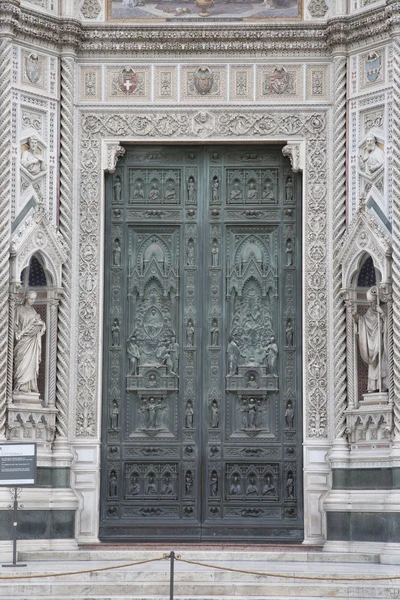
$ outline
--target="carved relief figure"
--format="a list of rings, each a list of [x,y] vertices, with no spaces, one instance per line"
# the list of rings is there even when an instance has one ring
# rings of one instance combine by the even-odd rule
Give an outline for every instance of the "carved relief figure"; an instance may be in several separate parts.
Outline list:
[[[135,336],[131,336],[127,343],[127,350],[129,357],[129,374],[134,376],[138,374],[138,369],[140,358],[140,350],[137,344]]]
[[[168,202],[174,202],[176,199],[176,191],[172,183],[168,183],[167,187],[164,194],[164,199]]]
[[[43,159],[38,152],[38,140],[34,135],[28,138],[26,145],[29,147],[22,152],[21,159],[21,165],[32,175],[36,175],[45,170],[46,168],[45,164]]]
[[[294,334],[294,329],[292,321],[290,318],[288,318],[286,324],[285,332],[286,336],[286,344],[289,348],[293,346]]]
[[[187,265],[190,266],[194,266],[195,262],[195,251],[193,239],[189,239],[187,249]]]
[[[243,194],[238,182],[235,182],[233,188],[231,189],[230,198],[231,202],[241,202],[243,198]]]
[[[385,155],[383,150],[377,145],[377,141],[374,135],[369,134],[366,139],[363,153],[360,158],[361,158],[361,169],[367,173],[367,174],[372,175],[384,164],[385,159]]]
[[[288,471],[286,481],[286,485],[287,497],[291,499],[294,499],[294,477],[292,471]]]
[[[196,204],[196,192],[195,181],[193,176],[190,176],[188,180],[187,189],[188,200],[188,204]]]
[[[285,416],[285,423],[287,428],[289,429],[293,429],[294,421],[294,413],[293,402],[290,400],[288,400],[286,405]]]
[[[246,490],[246,495],[249,496],[258,496],[259,494],[258,489],[256,485],[256,481],[254,477],[250,477],[249,483]]]
[[[211,189],[212,187],[212,203],[218,203],[219,201],[219,180],[217,176],[214,176],[212,180]]]
[[[285,192],[285,199],[287,203],[292,203],[293,201],[293,181],[291,176],[290,175],[286,177]]]
[[[112,470],[110,473],[109,480],[109,496],[112,497],[116,497],[118,492],[117,485],[117,476],[116,471]]]
[[[211,410],[210,408],[211,413],[210,420],[210,424],[211,428],[218,428],[219,424],[219,409],[218,402],[215,398],[211,404]]]
[[[380,304],[379,294],[379,290],[377,286],[373,286],[367,293],[367,299],[370,305],[364,316],[354,313],[354,318],[357,324],[357,328],[359,348],[361,356],[364,362],[368,364],[368,392],[376,392],[386,391],[388,387],[387,380],[388,371],[387,348],[387,317]]]
[[[214,239],[212,245],[211,253],[212,255],[212,267],[215,267],[219,266],[219,248],[217,239]]]
[[[231,335],[228,345],[227,349],[228,355],[228,376],[235,375],[237,373],[238,361],[240,352],[235,340]]]
[[[247,199],[250,201],[256,201],[258,198],[258,193],[256,188],[256,184],[254,182],[250,182],[248,191],[247,192]]]
[[[218,346],[219,338],[219,332],[218,321],[215,317],[212,322],[211,335],[211,346]]]
[[[247,427],[250,429],[255,429],[256,427],[256,416],[258,408],[257,409],[257,404],[254,398],[250,398],[247,407]]]
[[[293,242],[291,238],[286,239],[286,265],[289,266],[293,266]]]
[[[277,367],[278,347],[275,340],[275,336],[271,336],[267,345],[264,350],[266,359],[267,370],[270,375],[277,376]]]
[[[133,477],[130,484],[129,493],[131,495],[139,495],[140,493],[140,486],[138,482],[138,478],[137,477]]]
[[[248,377],[247,384],[247,388],[253,389],[257,389],[258,387],[255,375],[254,373],[250,373]]]
[[[141,182],[137,182],[136,186],[133,192],[133,199],[136,200],[144,199],[144,192],[143,187]]]
[[[241,490],[240,479],[237,473],[233,475],[232,483],[230,487],[230,494],[233,495],[239,495],[241,494]]]
[[[263,488],[262,493],[265,496],[275,496],[276,494],[276,489],[272,479],[271,475],[267,475],[266,479],[266,483]]]
[[[161,494],[164,495],[171,495],[174,493],[173,486],[168,475],[167,475],[164,480],[163,483],[161,490]]]
[[[114,399],[113,402],[111,410],[110,418],[111,422],[111,429],[116,430],[120,429],[119,428],[119,407],[117,399]]]
[[[111,329],[112,335],[112,347],[116,347],[120,346],[120,332],[119,319],[115,318]]]
[[[193,322],[190,318],[189,320],[186,327],[186,334],[187,346],[192,347],[194,346],[194,335],[195,331],[194,327]]]
[[[188,429],[193,429],[194,417],[194,413],[193,404],[191,400],[188,400],[186,404],[185,417],[185,427]]]
[[[214,121],[213,117],[209,114],[205,112],[201,112],[193,118],[193,131],[198,135],[202,137],[206,137],[208,135],[213,131],[214,127]]]
[[[191,470],[187,470],[185,476],[185,495],[187,496],[191,496],[193,492],[193,488],[194,480]]]
[[[272,201],[275,200],[273,188],[273,184],[271,180],[267,180],[264,185],[263,189],[262,198],[264,200],[268,200]]]
[[[180,347],[176,340],[176,336],[172,336],[170,345],[169,346],[169,351],[171,355],[172,361],[172,368],[174,373],[178,375],[179,369]]]
[[[168,345],[166,351],[163,358],[163,362],[166,366],[167,374],[170,375],[176,375],[175,371],[173,369],[173,362],[170,351],[169,344]]]
[[[122,186],[121,179],[119,175],[117,175],[114,180],[113,188],[114,190],[114,202],[117,203],[121,203]]]
[[[114,242],[113,257],[113,265],[118,267],[121,266],[121,250],[120,241],[117,237]]]
[[[149,192],[149,200],[152,202],[154,202],[159,199],[160,194],[160,190],[158,188],[156,183],[153,183]]]
[[[151,374],[150,374],[148,379],[147,386],[149,388],[157,388],[158,386],[156,377],[153,373]]]
[[[151,474],[150,474],[148,479],[147,490],[147,494],[150,495],[154,495],[157,493],[156,488],[156,486],[154,480],[154,476]]]
[[[210,485],[210,496],[215,497],[217,496],[218,492],[218,474],[216,470],[215,469],[211,472]]]
[[[38,393],[37,380],[39,372],[39,364],[41,360],[41,338],[45,332],[46,326],[38,313],[33,307],[34,302],[37,295],[34,290],[28,290],[25,294],[24,298],[21,304],[16,307],[15,314],[14,335],[15,339],[14,354],[14,391]]]

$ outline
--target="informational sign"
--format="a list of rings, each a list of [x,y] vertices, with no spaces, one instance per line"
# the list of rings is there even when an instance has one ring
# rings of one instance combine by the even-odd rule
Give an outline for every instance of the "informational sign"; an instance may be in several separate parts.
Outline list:
[[[18,486],[35,484],[36,476],[36,443],[0,443],[0,486]]]

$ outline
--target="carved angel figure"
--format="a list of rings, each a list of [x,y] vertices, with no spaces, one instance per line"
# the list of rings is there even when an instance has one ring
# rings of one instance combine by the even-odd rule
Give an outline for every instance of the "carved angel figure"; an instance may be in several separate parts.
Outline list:
[[[22,152],[21,159],[21,165],[28,171],[33,175],[37,175],[46,168],[42,157],[38,153],[38,140],[35,136],[31,136],[27,141],[27,149]]]
[[[22,304],[16,307],[15,316],[14,334],[15,338],[14,355],[14,390],[24,392],[38,392],[37,381],[39,370],[39,364],[41,360],[41,340],[46,328],[45,324],[38,313],[32,306],[37,295],[34,290],[28,290],[25,294]]]

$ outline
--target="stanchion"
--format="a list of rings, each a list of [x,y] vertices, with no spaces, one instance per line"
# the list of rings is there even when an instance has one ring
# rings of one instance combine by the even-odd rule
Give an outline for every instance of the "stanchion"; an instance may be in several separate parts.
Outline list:
[[[175,555],[174,551],[171,551],[170,554],[170,600],[174,600],[174,569]]]
[[[18,504],[18,488],[14,485],[14,491],[13,514],[13,562],[10,564],[3,564],[2,567],[25,567],[28,565],[23,563],[17,563],[17,528],[18,522],[17,524]]]

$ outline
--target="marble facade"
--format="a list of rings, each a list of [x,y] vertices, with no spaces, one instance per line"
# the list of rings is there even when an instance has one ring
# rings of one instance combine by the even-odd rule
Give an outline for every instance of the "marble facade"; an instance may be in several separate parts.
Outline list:
[[[49,527],[42,536],[41,547],[97,541],[101,434],[102,337],[105,173],[114,172],[126,144],[171,142],[196,144],[258,142],[280,144],[294,171],[303,173],[303,439],[305,544],[323,544],[330,549],[359,548],[363,542],[374,542],[395,552],[400,539],[394,523],[400,508],[397,478],[400,460],[400,149],[396,145],[400,132],[400,7],[394,2],[353,2],[348,15],[341,1],[308,0],[302,8],[303,18],[273,19],[222,23],[202,17],[189,22],[179,16],[176,23],[111,19],[105,0],[66,1],[61,7],[57,0],[0,0],[1,111],[3,124],[0,133],[0,325],[9,334],[0,340],[0,440],[32,439],[32,428],[20,422],[12,394],[13,319],[15,303],[21,299],[20,275],[35,254],[41,258],[48,280],[44,303],[47,313],[46,362],[43,406],[24,412],[38,423],[47,411],[57,416],[39,444],[39,487],[22,491],[23,504],[33,523],[38,523],[38,511],[48,511],[63,533],[55,540]],[[357,364],[349,313],[357,302],[355,278],[367,255],[371,257],[387,296],[389,331],[389,388],[387,402],[360,406],[357,398]],[[209,92],[195,84],[199,68],[212,73],[213,83]],[[31,168],[25,159],[34,137],[37,168]],[[7,511],[9,491],[0,487],[0,513]],[[377,515],[384,521],[385,535],[376,533]]]

